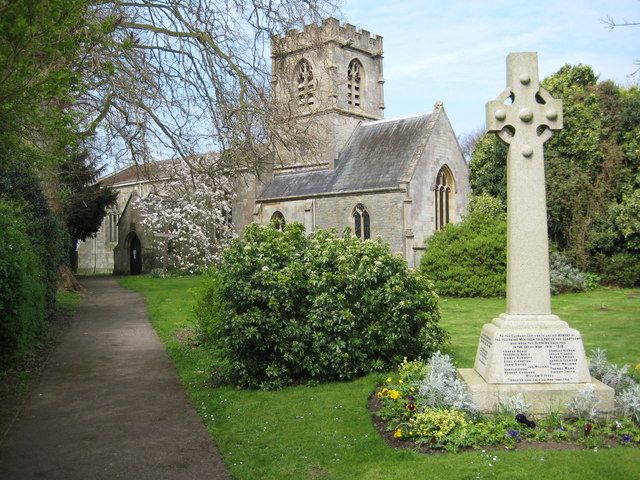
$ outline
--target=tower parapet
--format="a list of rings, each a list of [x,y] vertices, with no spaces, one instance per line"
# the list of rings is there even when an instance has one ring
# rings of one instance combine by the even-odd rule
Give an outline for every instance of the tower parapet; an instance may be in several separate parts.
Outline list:
[[[328,43],[335,43],[344,48],[350,48],[374,56],[382,56],[383,50],[383,36],[372,34],[368,31],[363,29],[357,29],[354,25],[347,23],[341,24],[337,18],[329,17],[323,21],[321,25],[313,24],[306,25],[302,31],[294,29],[287,31],[284,36],[275,36],[272,40],[272,57],[284,56],[309,49],[316,48],[320,45]]]

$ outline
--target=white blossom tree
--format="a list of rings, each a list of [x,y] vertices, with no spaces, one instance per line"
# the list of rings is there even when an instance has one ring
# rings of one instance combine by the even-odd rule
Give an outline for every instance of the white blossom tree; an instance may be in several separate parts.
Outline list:
[[[165,238],[156,234],[172,236],[167,251],[167,265],[170,270],[177,273],[190,274],[198,273],[219,259],[222,251],[227,245],[232,236],[231,212],[232,186],[229,173],[221,167],[218,155],[207,155],[189,159],[189,161],[177,160],[163,165],[163,176],[167,175],[168,179],[160,183],[148,196],[136,199],[135,204],[142,216],[142,226],[157,236],[154,240],[154,248],[158,253],[158,259],[164,263],[165,250],[164,246]],[[219,172],[215,176],[209,175],[213,171]]]

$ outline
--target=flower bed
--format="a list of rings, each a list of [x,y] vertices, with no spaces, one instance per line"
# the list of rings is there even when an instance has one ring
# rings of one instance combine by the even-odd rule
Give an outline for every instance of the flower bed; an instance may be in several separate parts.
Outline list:
[[[577,446],[592,448],[610,447],[615,445],[636,446],[640,443],[640,429],[636,417],[623,396],[632,397],[637,402],[638,384],[628,377],[618,400],[621,415],[614,417],[599,417],[593,407],[592,396],[588,388],[580,392],[568,406],[570,413],[565,416],[553,411],[543,418],[535,419],[527,414],[528,406],[521,395],[513,397],[500,406],[500,411],[492,415],[483,415],[472,410],[466,385],[457,378],[455,369],[450,358],[437,352],[428,363],[419,360],[410,362],[405,359],[399,367],[397,374],[387,378],[372,396],[370,404],[378,429],[392,446],[409,446],[432,452],[442,450],[455,452],[461,449],[495,447],[510,449],[529,444],[544,445],[554,448],[571,448]]]

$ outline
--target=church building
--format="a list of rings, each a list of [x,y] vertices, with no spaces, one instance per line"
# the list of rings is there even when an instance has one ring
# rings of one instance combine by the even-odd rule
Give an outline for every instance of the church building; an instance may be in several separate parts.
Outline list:
[[[233,207],[233,220],[236,233],[240,235],[249,222],[262,224],[300,222],[310,234],[317,229],[334,228],[340,232],[349,227],[353,234],[364,239],[380,237],[390,244],[391,250],[402,254],[410,267],[418,266],[428,237],[448,223],[458,221],[465,212],[470,191],[467,165],[441,102],[437,102],[430,113],[394,119],[384,119],[383,41],[381,37],[328,17],[321,25],[309,25],[302,32],[292,31],[272,41],[272,85],[277,102],[291,112],[302,129],[312,132],[314,148],[300,146],[297,150],[281,150],[277,164],[260,180],[245,177],[239,182]],[[146,270],[145,253],[151,246],[150,234],[143,232],[130,207],[132,196],[142,195],[152,180],[137,168],[129,167],[111,175],[107,183],[122,192],[117,203],[95,240],[91,239],[79,246],[79,271],[85,273],[113,271],[122,274]],[[122,259],[109,262],[109,249]],[[116,225],[118,232],[114,236],[112,224]]]

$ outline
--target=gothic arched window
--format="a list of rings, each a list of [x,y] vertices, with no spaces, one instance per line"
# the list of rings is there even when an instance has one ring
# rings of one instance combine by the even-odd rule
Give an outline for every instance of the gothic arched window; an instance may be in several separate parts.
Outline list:
[[[118,242],[118,225],[119,215],[116,206],[108,213],[106,217],[107,223],[107,238],[109,242]]]
[[[363,73],[363,68],[361,63],[356,58],[350,62],[348,67],[347,100],[349,105],[358,107],[361,103],[361,84]]]
[[[452,174],[447,166],[443,166],[437,174],[435,186],[435,229],[440,230],[444,225],[449,224],[453,216],[454,200],[453,202],[454,183]]]
[[[312,67],[308,61],[303,59],[298,64],[296,68],[296,77],[298,101],[299,106],[306,106],[314,104],[314,95],[316,88],[317,82],[314,76]]]
[[[270,221],[276,229],[282,231],[284,228],[286,224],[285,218],[283,214],[279,211],[275,211],[272,215]]]
[[[366,209],[362,204],[357,204],[353,211],[354,224],[354,228],[355,236],[364,240],[369,239],[370,237],[370,218],[368,213]]]

